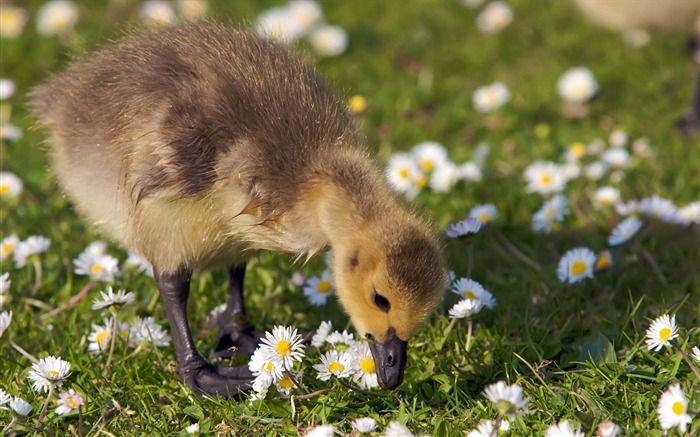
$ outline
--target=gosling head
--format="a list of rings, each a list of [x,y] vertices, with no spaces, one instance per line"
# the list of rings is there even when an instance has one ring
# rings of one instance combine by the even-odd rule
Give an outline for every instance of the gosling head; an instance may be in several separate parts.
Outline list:
[[[391,225],[385,224],[376,232],[359,233],[348,240],[352,243],[339,248],[333,248],[333,267],[338,297],[359,334],[371,340],[370,347],[375,363],[379,384],[383,389],[395,389],[402,381],[406,362],[407,342],[424,324],[442,299],[446,278],[442,262],[441,251],[436,239],[427,229],[414,223]]]

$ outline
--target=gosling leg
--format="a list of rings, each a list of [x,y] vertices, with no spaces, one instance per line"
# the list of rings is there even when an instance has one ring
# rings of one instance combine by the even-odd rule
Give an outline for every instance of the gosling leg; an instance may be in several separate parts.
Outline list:
[[[217,367],[206,362],[198,352],[193,341],[187,319],[186,310],[191,278],[191,271],[183,269],[175,273],[169,274],[161,274],[156,270],[154,274],[158,288],[160,292],[170,324],[181,378],[190,387],[196,392],[213,396],[229,397],[250,388],[254,377],[246,365],[230,367]]]
[[[229,273],[230,284],[229,295],[224,312],[219,315],[216,322],[218,327],[219,341],[214,356],[216,358],[228,358],[235,354],[242,355],[252,355],[259,342],[260,334],[254,330],[254,326],[248,323],[244,303],[243,295],[246,264],[230,268]]]

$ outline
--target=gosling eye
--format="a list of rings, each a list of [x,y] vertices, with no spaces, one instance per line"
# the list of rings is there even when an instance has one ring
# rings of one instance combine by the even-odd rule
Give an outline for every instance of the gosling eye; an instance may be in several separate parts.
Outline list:
[[[380,294],[375,291],[373,296],[373,300],[375,304],[376,305],[383,311],[388,313],[390,309],[390,303],[388,299],[384,296]]]

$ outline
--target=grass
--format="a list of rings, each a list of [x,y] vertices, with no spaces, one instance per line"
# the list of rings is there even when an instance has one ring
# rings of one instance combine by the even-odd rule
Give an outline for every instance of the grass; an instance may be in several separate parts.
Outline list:
[[[44,278],[36,299],[29,296],[35,277],[31,267],[17,269],[7,260],[0,266],[12,276],[11,299],[4,307],[14,312],[12,323],[0,340],[0,387],[29,401],[35,409],[20,432],[31,431],[45,396],[34,393],[26,378],[31,362],[14,345],[39,358],[55,354],[73,363],[68,385],[87,396],[83,422],[88,434],[178,434],[197,421],[203,433],[295,435],[316,424],[330,424],[349,435],[351,418],[370,416],[378,420],[380,430],[395,419],[419,434],[457,435],[498,414],[481,393],[487,384],[501,380],[519,384],[531,398],[530,413],[512,423],[510,435],[541,435],[554,422],[566,418],[593,435],[597,425],[608,418],[624,428],[626,435],[662,435],[656,414],[658,398],[672,382],[679,382],[690,400],[689,411],[700,411],[700,383],[678,353],[667,348],[657,353],[646,350],[643,339],[651,318],[674,312],[682,329],[677,343],[686,350],[700,343],[700,235],[698,227],[685,228],[655,223],[639,245],[627,245],[614,252],[615,268],[579,285],[563,287],[556,278],[556,265],[563,252],[582,244],[597,251],[605,248],[607,235],[619,219],[613,214],[593,210],[589,196],[600,183],[576,179],[566,188],[573,210],[564,227],[545,237],[530,231],[531,215],[542,204],[539,196],[525,193],[522,170],[536,159],[558,160],[569,143],[605,138],[617,127],[636,137],[650,138],[656,158],[640,161],[617,185],[626,201],[656,194],[682,205],[699,200],[700,148],[697,140],[684,140],[673,126],[692,96],[694,70],[682,38],[660,35],[647,48],[631,49],[617,35],[589,25],[568,2],[532,2],[513,0],[515,22],[498,35],[481,35],[474,25],[478,11],[462,7],[456,2],[323,2],[327,22],[344,27],[349,33],[350,51],[336,58],[313,60],[345,97],[360,93],[369,99],[368,111],[358,119],[380,162],[427,139],[446,145],[454,162],[466,162],[478,142],[487,141],[492,148],[483,182],[457,185],[449,194],[421,193],[414,203],[442,227],[463,218],[476,203],[494,202],[501,217],[477,237],[473,276],[497,296],[497,308],[478,314],[470,351],[465,352],[466,325],[458,322],[448,331],[447,309],[456,301],[451,295],[430,322],[411,342],[404,384],[391,394],[364,395],[336,385],[334,390],[305,400],[272,399],[250,405],[246,400],[199,399],[178,380],[173,348],[134,352],[118,344],[108,377],[105,371],[106,354],[88,355],[86,339],[93,323],[102,323],[101,315],[89,308],[93,296],[49,321],[39,317],[80,290],[88,280],[72,274],[72,259],[99,236],[82,222],[48,174],[42,147],[46,132],[35,131],[24,105],[26,91],[72,56],[120,34],[124,19],[137,20],[137,15],[110,16],[105,2],[83,7],[75,35],[65,38],[39,38],[31,20],[20,39],[1,41],[2,77],[14,78],[20,90],[11,101],[11,121],[25,131],[22,140],[1,143],[0,166],[19,175],[26,184],[21,198],[0,200],[1,236],[42,234],[52,239],[50,251],[41,257]],[[336,328],[351,327],[336,301],[320,309],[311,308],[290,281],[293,271],[319,275],[323,261],[294,266],[288,257],[265,253],[249,264],[246,298],[252,321],[265,330],[280,322],[310,332],[323,320],[332,320]],[[198,349],[211,351],[216,339],[214,330],[203,329],[209,310],[225,300],[227,281],[224,272],[211,272],[193,279],[189,313]],[[592,69],[602,89],[581,119],[564,118],[555,85],[560,73],[578,64]],[[114,286],[136,291],[137,303],[124,309],[121,319],[152,315],[163,325],[167,321],[153,281],[126,267]],[[513,100],[492,115],[478,115],[470,101],[474,88],[497,80],[507,83]],[[259,12],[277,2],[211,2],[212,16],[236,22],[252,22]],[[40,431],[46,434],[78,434],[78,416],[57,416],[52,405]],[[466,251],[452,242],[446,244],[447,263],[460,276],[465,274]],[[320,388],[334,385],[313,382],[312,358],[304,363],[304,382]],[[30,1],[27,7],[32,17],[42,2]],[[112,246],[110,252],[124,261],[125,252]],[[689,434],[700,432],[697,414]],[[10,420],[8,413],[0,411],[0,422]],[[306,56],[315,57],[302,43]]]

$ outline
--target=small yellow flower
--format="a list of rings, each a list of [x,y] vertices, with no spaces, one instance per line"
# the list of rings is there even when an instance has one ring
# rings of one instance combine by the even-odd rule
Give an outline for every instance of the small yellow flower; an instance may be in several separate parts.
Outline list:
[[[361,114],[365,112],[368,106],[367,100],[364,96],[360,95],[355,95],[350,98],[348,103],[349,109],[353,114]]]

